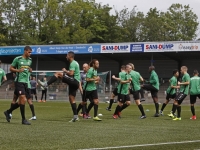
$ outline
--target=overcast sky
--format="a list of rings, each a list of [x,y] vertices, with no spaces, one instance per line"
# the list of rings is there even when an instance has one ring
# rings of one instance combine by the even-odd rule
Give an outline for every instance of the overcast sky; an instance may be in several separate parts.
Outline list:
[[[179,3],[183,5],[188,5],[188,3],[191,9],[192,7],[193,12],[197,15],[199,19],[198,20],[200,23],[200,0],[96,0],[97,3],[108,4],[112,7],[113,5],[117,10],[121,10],[125,7],[129,8],[130,11],[136,4],[137,8],[136,10],[139,11],[144,12],[146,14],[149,10],[151,8],[155,8],[155,7],[159,10],[163,11],[167,11],[167,10],[171,5],[175,3]],[[200,29],[197,34],[198,34],[198,37],[200,37]]]

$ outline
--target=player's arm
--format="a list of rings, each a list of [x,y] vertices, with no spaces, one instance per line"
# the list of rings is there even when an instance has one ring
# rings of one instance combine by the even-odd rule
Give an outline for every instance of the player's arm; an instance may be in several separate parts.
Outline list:
[[[178,82],[178,85],[189,85],[190,83],[190,79],[191,78],[187,77],[186,82]]]
[[[10,67],[10,71],[13,72],[19,72],[19,73],[24,71],[24,68],[16,69],[18,60],[19,59],[15,58],[12,63]]]
[[[152,74],[152,77],[150,81],[149,82],[150,84],[154,84],[158,82],[157,81],[154,74],[153,76]]]
[[[112,77],[112,79],[119,81],[121,81],[121,79],[116,77],[115,76],[114,74]]]
[[[74,70],[70,69],[72,70],[67,70],[64,68],[61,70],[67,74],[67,75],[72,76],[74,75],[74,72],[75,68]]]
[[[120,83],[123,84],[130,83],[132,80],[132,78],[127,79],[129,80],[121,80]]]
[[[92,70],[88,70],[86,77],[86,81],[89,82],[98,81],[99,80],[99,76],[98,76],[94,78],[93,77],[93,71]]]
[[[179,89],[181,87],[179,86],[178,86],[174,83],[176,82],[173,82],[170,80],[169,79],[170,83],[170,87],[175,89]]]
[[[7,78],[4,70],[3,73],[4,71],[3,82],[7,80]]]
[[[83,93],[83,91],[81,82],[79,82],[79,90],[82,95]]]

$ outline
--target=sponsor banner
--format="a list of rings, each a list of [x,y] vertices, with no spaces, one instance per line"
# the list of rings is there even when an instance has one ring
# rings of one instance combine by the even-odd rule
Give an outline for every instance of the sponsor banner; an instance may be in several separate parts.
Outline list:
[[[66,54],[70,51],[73,51],[74,53],[81,54],[100,53],[101,49],[101,46],[99,45],[49,45],[41,46],[33,45],[35,46],[30,46],[32,49],[32,55],[41,54]],[[0,55],[22,55],[24,51],[24,46],[16,46],[11,47],[0,47]]]
[[[143,52],[144,50],[144,44],[131,44],[130,47],[130,52]]]
[[[200,51],[200,43],[180,43],[178,44],[177,42],[176,51]]]
[[[130,44],[104,44],[106,45],[101,45],[101,53],[130,53]]]
[[[24,47],[0,47],[0,55],[19,55],[23,54],[24,50]]]
[[[100,53],[100,50],[101,46],[99,45],[66,45],[58,46],[54,45],[56,46],[35,46],[31,47],[33,48],[33,53],[31,54],[40,54],[38,55],[45,54],[66,54],[70,51],[72,51],[77,54],[85,54],[96,53]]]
[[[168,51],[172,52],[170,51],[175,51],[175,44],[169,43],[156,43],[152,44],[144,44],[144,52],[170,52]]]

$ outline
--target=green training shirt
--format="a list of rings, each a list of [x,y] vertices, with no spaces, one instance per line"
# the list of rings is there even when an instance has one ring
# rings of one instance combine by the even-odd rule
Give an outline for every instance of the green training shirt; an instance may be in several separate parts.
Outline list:
[[[126,83],[124,84],[120,84],[120,87],[118,89],[118,93],[125,95],[128,95],[129,91],[129,89],[130,83]],[[125,72],[121,72],[120,77],[121,81],[125,81],[129,79],[130,77],[130,75]]]
[[[189,85],[181,85],[180,88],[180,92],[184,92],[184,94],[188,95],[189,89]],[[182,82],[190,82],[190,75],[187,73],[185,73],[182,78]]]
[[[79,65],[77,61],[74,60],[70,63],[69,70],[73,70],[74,72],[74,79],[75,79],[80,82],[80,70]]]
[[[133,82],[133,88],[132,86],[133,91],[137,91],[141,89],[140,84],[140,77],[141,77],[140,73],[132,70],[130,73],[130,77],[132,78],[132,82],[131,85]]]
[[[96,90],[96,86],[95,81],[91,81],[89,82],[85,82],[84,87],[84,89],[86,89],[86,91],[91,91]],[[97,70],[95,70],[92,66],[88,71],[86,77],[87,78],[91,78],[89,79],[93,78],[96,78],[97,76]],[[86,85],[86,88],[85,87]]]
[[[2,81],[1,83],[3,77],[5,76],[5,72],[1,67],[0,70],[0,87],[1,85]]]
[[[159,81],[157,73],[153,70],[152,69],[150,77],[150,81],[149,81],[152,86],[154,86],[158,91],[159,89]]]
[[[200,77],[199,76],[195,76],[191,78],[190,83],[190,95],[199,95],[200,93]]]
[[[16,77],[15,81],[26,83],[30,82],[29,81],[29,74],[28,76],[29,71],[29,67],[30,67],[32,63],[32,59],[30,58],[28,58],[26,59],[21,56],[19,56],[15,58],[12,63],[11,66],[16,67],[14,68],[19,69],[24,68],[24,71],[19,73],[20,72],[16,72]]]
[[[170,80],[170,84],[167,90],[167,93],[171,95],[175,94],[176,93],[176,89],[175,88],[171,88],[171,86],[177,86],[177,79],[174,75]]]

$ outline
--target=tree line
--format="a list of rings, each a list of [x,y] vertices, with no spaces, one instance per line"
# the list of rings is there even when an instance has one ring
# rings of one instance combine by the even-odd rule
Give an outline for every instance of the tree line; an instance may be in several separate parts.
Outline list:
[[[189,5],[175,4],[171,5],[166,12],[160,11],[156,8],[152,8],[145,14],[142,12],[135,10],[135,5],[131,11],[126,8],[119,11],[115,10],[115,13],[111,13],[112,7],[95,2],[95,0],[0,0],[0,10],[1,14],[0,21],[0,46],[9,45],[26,45],[61,44],[93,43],[107,43],[130,42],[162,41],[177,41],[194,40],[197,36],[198,25],[197,16],[192,10]]]

